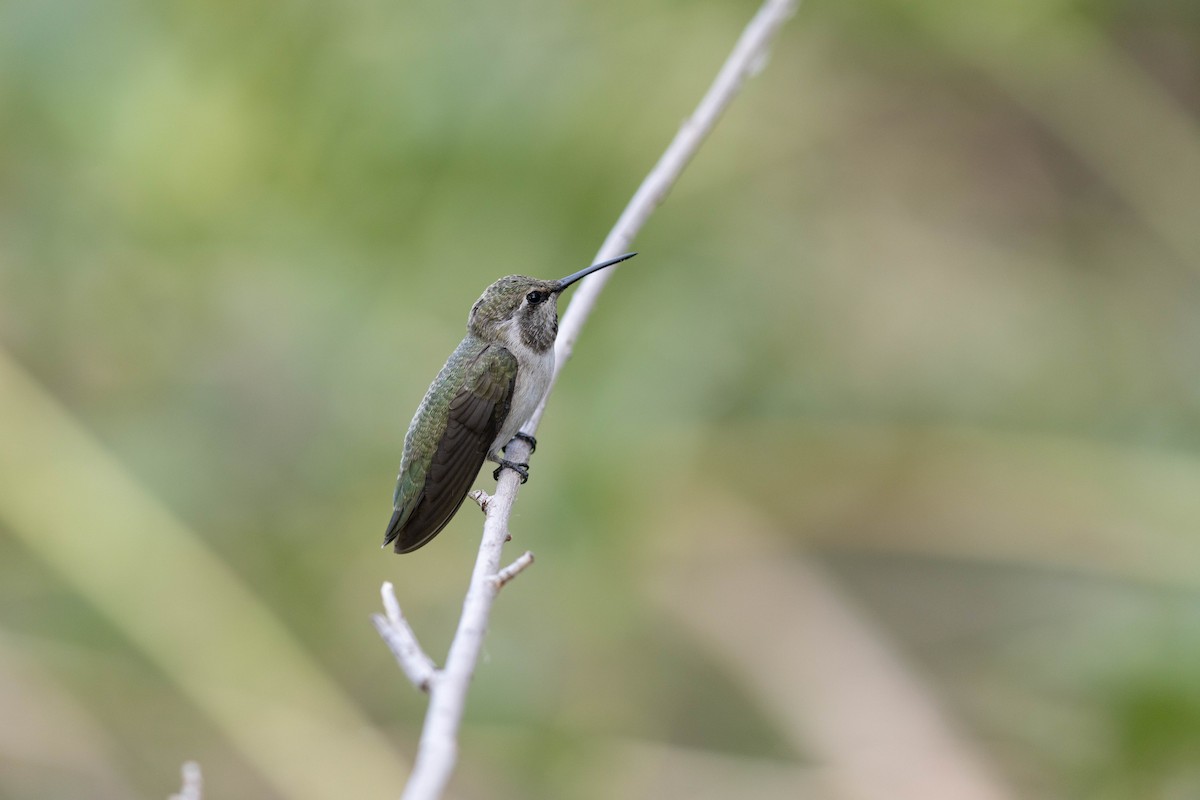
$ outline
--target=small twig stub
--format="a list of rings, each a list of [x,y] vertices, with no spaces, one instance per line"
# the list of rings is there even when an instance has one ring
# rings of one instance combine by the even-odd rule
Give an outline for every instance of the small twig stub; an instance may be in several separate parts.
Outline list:
[[[480,509],[486,514],[488,510],[489,502],[491,498],[484,490],[474,490],[469,493],[468,497],[479,505]]]
[[[527,551],[509,565],[497,573],[492,579],[493,583],[497,589],[500,589],[528,567],[534,562],[534,556],[531,551]]]

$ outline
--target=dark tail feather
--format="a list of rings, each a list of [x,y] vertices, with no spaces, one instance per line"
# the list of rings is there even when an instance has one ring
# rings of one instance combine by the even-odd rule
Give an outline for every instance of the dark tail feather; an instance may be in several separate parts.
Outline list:
[[[401,509],[396,508],[390,518],[383,543],[381,547],[385,549],[399,536],[402,527],[401,520]]]

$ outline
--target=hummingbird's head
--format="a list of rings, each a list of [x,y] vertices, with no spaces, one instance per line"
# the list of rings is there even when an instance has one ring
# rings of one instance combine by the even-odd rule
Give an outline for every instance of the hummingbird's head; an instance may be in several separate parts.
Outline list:
[[[553,347],[558,325],[556,300],[560,289],[558,281],[546,281],[526,276],[515,275],[502,278],[489,286],[472,308],[467,326],[472,334],[486,341],[517,341],[535,352],[542,353]]]
[[[523,346],[537,353],[544,353],[553,347],[558,328],[557,299],[563,290],[586,275],[632,257],[634,252],[615,259],[596,264],[562,279],[549,281],[518,275],[506,276],[491,284],[473,306],[468,321],[468,330],[474,335],[486,341],[494,341]]]

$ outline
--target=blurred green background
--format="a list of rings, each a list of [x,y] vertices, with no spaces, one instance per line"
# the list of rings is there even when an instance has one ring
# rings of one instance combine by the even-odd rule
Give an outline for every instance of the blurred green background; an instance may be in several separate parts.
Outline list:
[[[1197,798],[1200,790],[1200,6],[1190,0],[867,3],[808,2],[637,243],[642,254],[611,281],[547,410],[531,480],[518,498],[510,556],[531,548],[539,561],[501,595],[471,695],[454,795],[461,798],[842,797]],[[484,286],[504,273],[557,277],[586,265],[621,208],[704,90],[756,6],[743,0],[490,3],[10,0],[0,5],[0,797],[155,798],[177,789],[181,761],[199,759],[211,797],[396,797],[408,768],[426,703],[404,680],[368,620],[388,579],[427,650],[441,663],[462,601],[482,518],[469,507],[428,547],[403,559],[379,550],[406,424]]]

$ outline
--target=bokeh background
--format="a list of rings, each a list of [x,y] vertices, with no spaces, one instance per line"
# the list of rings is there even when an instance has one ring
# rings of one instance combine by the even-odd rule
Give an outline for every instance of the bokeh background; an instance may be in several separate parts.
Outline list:
[[[611,281],[551,401],[508,551],[534,550],[538,563],[502,593],[472,692],[453,795],[463,798],[1200,798],[1200,6],[1190,0],[987,0],[977,3],[813,0],[786,26],[774,52],[635,244],[642,254]],[[457,618],[482,519],[469,507],[427,548],[401,559],[379,549],[406,424],[484,286],[503,273],[556,277],[586,265],[622,207],[707,85],[756,6],[748,0],[563,2],[10,0],[0,5],[0,797],[157,798],[178,788],[180,763],[199,759],[211,797],[394,798],[402,786],[425,709],[368,623],[388,579],[427,649],[440,663]]]

